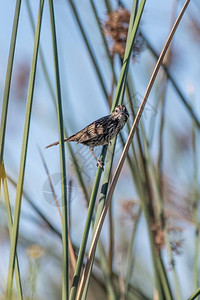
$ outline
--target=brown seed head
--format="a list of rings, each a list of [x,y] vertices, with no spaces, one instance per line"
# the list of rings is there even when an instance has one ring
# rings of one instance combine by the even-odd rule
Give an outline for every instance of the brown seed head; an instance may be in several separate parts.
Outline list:
[[[111,55],[118,54],[122,58],[124,57],[126,41],[128,32],[128,29],[130,17],[130,12],[126,9],[122,8],[118,8],[113,12],[112,12],[107,15],[107,19],[103,25],[104,34],[108,39],[109,46]],[[135,59],[138,54],[142,51],[144,43],[142,36],[139,33],[136,37],[136,38],[135,42],[133,46],[133,51],[132,56],[133,60]]]
[[[124,200],[124,198],[121,202],[121,209],[122,217],[120,217],[124,220],[134,221],[136,218],[138,214],[138,204],[136,200]]]

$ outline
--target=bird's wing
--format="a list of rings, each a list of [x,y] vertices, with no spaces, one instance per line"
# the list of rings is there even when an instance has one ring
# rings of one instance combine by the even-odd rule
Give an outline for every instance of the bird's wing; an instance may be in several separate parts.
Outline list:
[[[77,133],[77,137],[76,141],[79,143],[83,143],[88,142],[91,140],[92,140],[98,136],[99,137],[103,135],[105,130],[106,123],[108,122],[109,118],[109,116],[105,116],[105,117],[99,119],[95,121],[87,126],[82,130]]]

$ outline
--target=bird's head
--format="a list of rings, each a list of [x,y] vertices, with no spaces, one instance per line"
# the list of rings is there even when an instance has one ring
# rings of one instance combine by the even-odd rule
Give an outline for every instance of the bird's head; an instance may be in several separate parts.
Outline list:
[[[117,119],[120,121],[125,122],[123,123],[127,122],[128,118],[129,118],[129,114],[125,106],[123,105],[117,105],[114,110],[111,114],[111,116],[114,120]]]

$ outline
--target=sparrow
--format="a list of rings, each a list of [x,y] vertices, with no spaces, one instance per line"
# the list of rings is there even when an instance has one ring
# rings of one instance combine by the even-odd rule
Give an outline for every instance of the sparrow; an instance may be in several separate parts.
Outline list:
[[[111,114],[98,119],[87,126],[81,130],[69,137],[64,139],[64,142],[75,142],[89,146],[90,151],[96,160],[99,167],[103,170],[104,163],[97,158],[94,152],[94,147],[108,144],[123,128],[127,121],[129,117],[129,113],[124,105],[117,105]],[[59,144],[59,141],[57,141],[45,147],[48,148]]]

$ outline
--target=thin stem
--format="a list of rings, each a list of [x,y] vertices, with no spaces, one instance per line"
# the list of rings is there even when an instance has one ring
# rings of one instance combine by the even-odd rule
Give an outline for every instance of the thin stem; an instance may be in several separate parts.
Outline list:
[[[6,175],[3,163],[4,148],[5,140],[5,134],[7,121],[7,117],[9,98],[11,82],[11,78],[12,74],[14,57],[16,42],[17,34],[19,19],[21,4],[21,0],[16,1],[15,12],[13,23],[11,39],[9,53],[7,68],[6,78],[3,99],[3,104],[1,116],[0,135],[0,186],[1,184],[1,178],[3,181],[3,185],[6,202],[7,215],[8,219],[10,239],[11,239],[12,229],[13,222],[12,217],[10,205],[10,200],[8,192],[7,181]],[[17,253],[16,254],[15,273],[18,298],[23,299],[21,282],[20,275]]]
[[[51,178],[48,167],[47,165],[44,157],[41,150],[39,149],[39,154],[40,154],[45,171],[48,178],[49,183],[51,191],[52,194],[58,211],[61,222],[61,225],[63,221],[62,219],[62,215],[61,210],[59,205],[57,196]],[[71,241],[69,231],[69,228],[68,230],[68,238],[69,252],[69,256],[72,268],[74,272],[76,264],[76,259]],[[70,218],[69,213],[69,205],[71,187],[69,185],[69,189],[67,187],[67,193],[69,190],[68,198],[67,197],[68,203],[68,223],[69,223]],[[68,227],[68,228],[70,227],[68,224]]]
[[[12,213],[10,203],[10,199],[8,190],[7,177],[5,170],[4,164],[2,163],[0,167],[0,172],[2,179],[3,183],[3,187],[5,199],[5,204],[7,213],[8,223],[9,233],[11,239],[11,237],[13,224]],[[23,299],[21,282],[20,277],[20,273],[18,257],[17,252],[16,253],[15,272],[16,283],[17,289],[17,294],[19,299]]]
[[[87,202],[88,204],[89,198],[88,192],[81,173],[79,166],[73,151],[72,147],[70,143],[67,143],[65,144],[69,151],[72,158],[76,173],[78,177],[79,182],[83,190],[84,195]],[[41,47],[40,45],[39,52],[40,58],[44,74],[50,93],[55,107],[56,109],[56,97],[52,87],[53,85],[51,82],[50,76],[46,65],[45,58]],[[33,15],[31,10],[31,6],[30,5],[29,0],[26,0],[25,2],[27,6],[28,13],[31,26],[34,35],[35,29]],[[65,126],[65,128],[64,134],[66,138],[68,135],[66,128]]]
[[[58,57],[57,42],[54,12],[53,1],[49,0],[49,9],[51,25],[52,36],[53,50],[54,61],[55,77],[56,90],[57,104],[57,116],[59,128],[59,134],[60,156],[60,160],[61,180],[62,202],[62,232],[63,250],[62,248],[63,253],[62,274],[62,300],[68,299],[69,287],[69,263],[68,254],[69,250],[68,239],[68,220],[67,205],[66,172],[64,140],[64,131],[63,114],[62,110],[61,89],[60,85],[59,64]]]
[[[85,44],[89,53],[98,78],[102,88],[105,98],[106,99],[108,98],[108,94],[106,88],[103,77],[101,74],[100,69],[98,65],[97,59],[95,56],[94,51],[93,51],[86,33],[86,31],[85,31],[76,7],[73,1],[71,0],[68,1],[71,7],[77,22],[79,26],[79,28],[83,37]]]
[[[0,136],[0,164],[3,160],[4,147],[5,139],[5,135],[7,119],[7,115],[9,98],[10,91],[11,79],[13,67],[14,55],[16,43],[17,34],[19,18],[21,4],[21,0],[17,0],[16,3],[14,19],[13,24],[11,40],[8,60],[6,77],[4,93],[3,98],[3,105],[1,117]]]
[[[195,122],[199,129],[200,127],[200,122],[198,119],[198,117],[195,112],[192,108],[189,102],[183,94],[178,86],[177,82],[176,81],[168,69],[165,65],[166,64],[162,63],[162,67],[171,83],[173,86],[176,92],[180,98],[184,105],[188,111],[188,112],[195,121]],[[147,37],[146,37],[143,32],[142,35],[145,41],[147,46],[155,58],[158,59],[159,57],[159,56],[156,52],[156,51],[151,44]]]
[[[49,229],[59,237],[59,239],[62,239],[62,236],[58,229],[54,227],[48,219],[40,209],[40,208],[36,206],[36,205],[30,198],[29,194],[24,191],[23,190],[23,194],[22,194],[25,199],[30,205],[33,210],[42,220]],[[9,181],[15,188],[17,187],[17,183],[15,182],[13,178],[11,178],[8,174],[7,177]]]
[[[83,262],[84,255],[88,238],[89,231],[93,215],[94,208],[96,200],[96,198],[100,182],[102,171],[102,170],[99,166],[98,168],[96,178],[94,183],[92,192],[91,197],[89,203],[88,211],[86,221],[82,238],[78,256],[76,267],[74,274],[74,276],[71,290],[69,299],[71,300],[76,298],[76,295],[82,266]],[[105,148],[104,149],[105,152],[106,148]],[[102,161],[102,157],[101,155],[101,159]]]
[[[94,234],[99,219],[102,211],[105,204],[106,194],[107,194],[108,186],[109,179],[111,175],[111,168],[113,161],[114,156],[113,155],[116,144],[116,137],[112,142],[111,148],[110,146],[107,155],[106,168],[104,172],[103,182],[102,183],[101,192],[99,198],[97,210],[93,227],[93,234]],[[92,269],[92,264],[88,273],[88,278],[86,283],[84,287],[84,291],[83,294],[85,298],[84,299],[86,298],[88,288],[89,284],[89,280]],[[105,266],[104,262],[100,263],[105,267]],[[114,298],[112,295],[108,295],[113,299]],[[78,296],[79,298],[79,293],[81,292],[78,292]],[[101,247],[100,245],[100,249],[101,251]],[[108,267],[107,270],[108,272]],[[111,290],[110,288],[109,291]]]
[[[109,243],[108,260],[108,268],[110,276],[112,277],[113,269],[114,250],[114,229],[113,218],[112,205],[112,201],[111,204],[109,208]]]
[[[142,0],[138,13],[131,32],[130,38],[127,42],[125,51],[124,62],[120,75],[120,78],[118,82],[117,89],[111,110],[113,110],[116,105],[123,102],[122,101],[125,89],[128,66],[129,66],[130,55],[135,38],[137,30],[143,10],[144,6],[144,5],[146,1]],[[79,281],[79,274],[78,277],[74,277],[75,279],[74,286],[72,286],[72,288],[70,296],[70,300],[75,299],[76,295],[76,291],[78,283],[77,280]],[[110,173],[114,151],[112,152],[111,150],[111,154],[112,158],[110,162],[109,161],[106,167],[106,171],[108,169]],[[102,155],[104,162],[105,155],[106,154]],[[82,266],[78,266],[80,271]],[[80,296],[80,289],[79,292],[78,299]],[[103,150],[104,152],[105,147],[104,145]],[[97,180],[98,173],[97,171],[97,175],[96,178]],[[108,182],[107,180],[106,184],[107,186]]]
[[[136,234],[138,225],[142,210],[141,211],[141,207],[139,207],[139,210],[136,217],[134,221],[131,237],[127,253],[127,260],[126,271],[126,275],[124,281],[125,291],[125,295],[127,298],[128,294],[128,289],[129,281],[131,277],[131,274],[133,266],[133,250]]]
[[[199,294],[200,296],[200,288],[198,288],[188,299],[188,300],[192,300],[196,299]]]
[[[128,25],[132,27],[132,30],[129,38],[126,43],[126,47],[125,51],[124,60],[120,74],[120,77],[117,86],[114,99],[113,102],[112,109],[110,110],[113,110],[116,105],[122,103],[123,97],[125,92],[127,73],[128,75],[128,70],[129,64],[132,48],[140,21],[144,7],[146,1],[144,0],[142,1],[141,1],[139,9],[135,19],[134,25],[130,24]],[[105,187],[105,192],[103,195],[102,205],[104,203],[107,191],[108,186],[108,182],[110,177],[107,177],[111,170],[113,157],[115,147],[115,143],[112,147],[111,145],[112,150],[110,152],[111,156],[111,160],[106,164],[106,169],[104,174],[104,178],[103,187]],[[93,258],[91,261],[91,265],[87,270],[85,274],[86,276],[83,281],[83,275],[82,277],[80,287],[78,293],[78,297],[76,298],[80,299],[81,295],[82,295],[85,283],[87,279],[86,278],[90,274],[93,261]],[[98,222],[98,218],[96,214],[95,224],[97,222]],[[98,205],[99,213],[100,214],[102,210],[101,210]],[[135,13],[134,9],[131,13]],[[97,213],[98,215],[98,210]]]
[[[80,290],[84,285],[87,277],[86,276],[94,257],[96,247],[105,217],[111,200],[121,171],[131,143],[143,111],[149,95],[155,80],[158,72],[162,64],[164,57],[173,37],[178,26],[183,16],[186,9],[190,2],[190,0],[187,0],[184,5],[170,33],[162,51],[160,55],[157,63],[150,80],[147,88],[142,102],[140,106],[132,127],[129,136],[118,164],[108,193],[106,205],[104,207],[97,226],[88,255],[88,259],[83,273],[82,280],[80,286]]]
[[[33,56],[29,82],[28,92],[27,99],[26,113],[24,129],[23,140],[21,155],[20,167],[17,186],[15,206],[13,224],[10,251],[9,264],[8,275],[6,295],[7,299],[10,299],[12,294],[13,276],[14,269],[15,263],[15,257],[17,245],[19,226],[20,215],[21,207],[21,202],[23,187],[25,168],[27,152],[28,141],[30,125],[30,121],[32,106],[33,95],[34,89],[36,69],[38,53],[41,27],[42,16],[44,0],[41,0],[39,6],[38,18],[35,36]]]
[[[199,236],[199,231],[198,212],[198,206],[199,202],[198,191],[198,165],[196,139],[197,139],[196,132],[196,127],[193,121],[192,131],[192,135],[193,153],[193,170],[194,168],[193,175],[193,182],[194,186],[193,191],[194,196],[193,205],[193,217],[195,229],[195,233],[194,250],[195,248],[194,255],[194,288],[197,289],[199,285]]]

